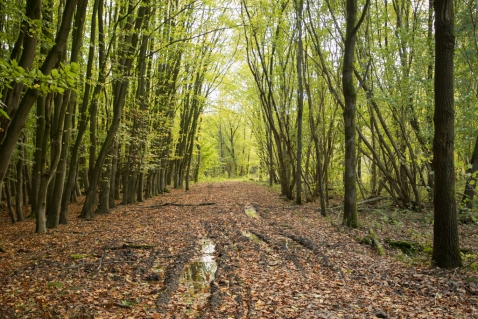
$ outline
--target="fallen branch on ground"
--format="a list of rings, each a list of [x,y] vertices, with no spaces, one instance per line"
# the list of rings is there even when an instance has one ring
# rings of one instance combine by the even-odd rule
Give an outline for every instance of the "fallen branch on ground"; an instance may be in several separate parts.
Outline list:
[[[127,309],[131,309],[132,307],[132,306],[116,302],[114,302],[113,305],[117,307]]]
[[[204,206],[215,205],[215,202],[204,202],[206,203],[192,204],[186,204],[168,203],[163,204],[160,206],[177,206],[181,207],[190,206]]]
[[[150,249],[155,247],[154,245],[150,245],[132,244],[123,244],[122,246],[106,248],[110,250],[129,249],[127,248],[134,249]]]
[[[195,207],[198,206],[208,206],[217,204],[214,202],[208,202],[196,204],[180,204],[176,202],[169,202],[167,203],[163,203],[158,205],[148,206],[147,208],[153,209],[155,208],[167,206],[188,207],[189,206]]]
[[[134,263],[139,261],[109,261],[107,262],[100,262],[84,263],[69,267],[66,268],[69,269],[73,269],[78,268],[82,266],[92,265],[103,264],[121,263]]]
[[[367,204],[383,200],[390,199],[392,199],[389,197],[373,197],[375,198],[368,199],[364,201],[358,202],[357,205]],[[342,209],[345,207],[343,206],[337,206],[328,208],[326,209],[330,210],[338,209]]]

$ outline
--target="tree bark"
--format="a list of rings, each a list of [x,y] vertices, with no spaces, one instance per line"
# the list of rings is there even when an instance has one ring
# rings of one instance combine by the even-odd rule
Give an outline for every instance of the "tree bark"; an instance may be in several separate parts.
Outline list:
[[[345,143],[345,159],[344,186],[345,190],[344,201],[344,224],[350,227],[354,228],[358,227],[358,217],[356,203],[356,153],[355,136],[356,124],[355,120],[356,94],[355,84],[353,80],[354,68],[354,50],[357,38],[356,33],[363,19],[370,0],[366,2],[361,18],[357,23],[357,0],[347,0],[346,17],[346,30],[344,50],[344,57],[342,75],[342,81],[344,100],[345,102],[343,115],[344,119]]]
[[[455,193],[454,146],[454,48],[455,41],[454,28],[454,17],[453,0],[435,0],[434,4],[435,16],[435,79],[434,83],[435,95],[435,101],[434,124],[435,128],[433,144],[435,184],[434,193],[434,234],[432,259],[435,265],[442,268],[452,268],[462,266],[462,262],[459,247]]]
[[[16,211],[17,221],[24,221],[23,208],[23,167],[24,160],[23,159],[24,154],[23,147],[24,149],[23,144],[19,144],[19,156],[16,167],[16,174],[17,172],[16,179]],[[22,143],[24,143],[24,139],[23,138]]]
[[[476,190],[475,191],[477,178],[476,173],[478,170],[478,136],[476,139],[474,148],[470,162],[472,166],[468,173],[471,175],[467,179],[463,197],[461,202],[462,204],[462,209],[473,209],[473,201]]]
[[[297,102],[298,113],[297,118],[297,154],[296,179],[296,203],[300,205],[302,202],[302,177],[301,179],[302,171],[302,128],[303,106],[303,97],[304,93],[303,86],[303,54],[302,31],[302,20],[303,1],[301,0],[299,1],[295,1],[296,9],[296,13],[298,33],[298,48],[296,60],[297,76],[298,83]]]
[[[10,181],[7,179],[4,186],[5,197],[11,221],[12,225],[13,224],[16,222],[15,213],[13,207],[11,192],[10,187],[11,189]]]

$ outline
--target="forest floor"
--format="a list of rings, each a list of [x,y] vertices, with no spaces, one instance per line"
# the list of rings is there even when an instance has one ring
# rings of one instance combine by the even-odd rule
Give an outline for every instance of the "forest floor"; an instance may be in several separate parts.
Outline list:
[[[268,188],[251,182],[198,183],[188,192],[175,190],[133,205],[119,206],[109,214],[101,215],[90,221],[76,218],[82,206],[72,205],[69,224],[40,235],[34,233],[34,220],[10,225],[5,212],[0,219],[0,246],[6,251],[0,254],[0,318],[478,318],[478,273],[471,267],[447,270],[430,267],[429,247],[430,219],[414,213],[394,212],[392,208],[368,207],[359,214],[364,226],[356,230],[349,230],[340,226],[340,209],[332,210],[328,218],[321,217],[316,203],[299,206],[285,200]],[[473,256],[478,248],[477,225],[460,226],[461,239],[468,256]],[[387,258],[378,256],[376,250],[365,242],[369,227],[373,227],[388,254]],[[401,239],[415,242],[410,251],[401,251],[384,242]]]

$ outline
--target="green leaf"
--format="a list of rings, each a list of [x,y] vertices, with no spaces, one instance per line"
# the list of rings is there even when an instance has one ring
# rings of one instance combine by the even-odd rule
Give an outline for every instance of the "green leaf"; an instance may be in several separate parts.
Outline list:
[[[51,73],[53,77],[57,77],[58,75],[58,70],[57,69],[53,69]]]
[[[9,116],[4,110],[0,109],[0,115],[3,116],[9,120],[10,120],[10,117]]]
[[[71,70],[75,72],[79,70],[79,66],[78,63],[74,62],[71,62],[70,67],[71,65]]]

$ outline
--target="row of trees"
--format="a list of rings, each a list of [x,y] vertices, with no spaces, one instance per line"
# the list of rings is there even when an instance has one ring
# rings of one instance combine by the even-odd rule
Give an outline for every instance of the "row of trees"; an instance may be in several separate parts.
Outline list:
[[[202,112],[209,94],[218,84],[228,66],[227,55],[234,44],[230,38],[225,37],[228,6],[220,7],[201,1],[133,1],[69,0],[65,2],[28,0],[25,4],[7,0],[0,8],[1,50],[1,88],[2,108],[0,141],[0,180],[12,220],[23,220],[23,205],[30,205],[32,214],[37,220],[37,233],[67,222],[68,204],[83,192],[87,196],[80,216],[89,219],[96,213],[107,213],[123,192],[122,202],[126,204],[161,193],[168,184],[187,188],[191,169],[194,146]]]
[[[284,196],[298,202],[319,200],[322,214],[326,213],[329,190],[345,185],[344,223],[352,228],[358,225],[356,198],[387,195],[401,208],[419,210],[433,198],[455,203],[453,155],[464,176],[463,206],[472,207],[478,158],[476,62],[477,58],[476,25],[477,18],[474,0],[433,1],[428,0],[346,1],[277,0],[273,2],[249,0],[214,2],[193,0],[112,2],[79,0],[61,2],[28,0],[21,4],[8,0],[0,6],[1,56],[0,62],[2,105],[0,141],[0,182],[13,220],[22,218],[22,206],[28,203],[37,219],[37,232],[65,223],[68,204],[82,193],[87,194],[81,217],[92,218],[95,212],[107,212],[123,192],[122,201],[128,203],[161,193],[167,184],[188,189],[190,180],[198,180],[201,175],[245,176],[257,172],[267,172],[270,184],[278,183]],[[436,210],[438,220],[445,221],[445,229],[456,228],[455,206],[440,205],[446,210]],[[453,100],[435,97],[436,91],[456,98],[457,144],[454,152],[450,119],[453,114]],[[439,253],[450,249],[437,241],[434,259],[442,266],[452,266],[460,262],[455,254],[441,263]],[[455,58],[453,54],[453,5],[458,19]],[[455,89],[446,66],[455,60]],[[446,152],[438,147],[439,133],[444,133]],[[441,193],[433,195],[446,185],[448,197]],[[442,29],[448,42],[439,42]],[[436,51],[449,54],[441,60]],[[444,240],[456,248],[459,242]],[[442,81],[439,70],[447,70]],[[442,108],[433,101],[448,103]]]
[[[268,165],[272,184],[276,175],[283,195],[300,203],[304,192],[308,200],[321,199],[322,214],[326,213],[327,190],[339,183],[344,185],[344,225],[358,227],[357,194],[364,199],[386,193],[402,209],[421,210],[426,202],[435,199],[435,241],[433,259],[440,266],[450,267],[460,265],[456,219],[454,157],[465,176],[464,182],[463,207],[472,208],[477,162],[475,141],[477,136],[476,117],[477,90],[475,69],[477,53],[476,30],[477,15],[474,1],[426,1],[394,0],[385,2],[348,0],[345,5],[325,0],[318,2],[296,0],[273,3],[242,0],[241,16],[246,44],[247,64],[253,76],[257,107],[252,109],[263,121],[252,122],[257,140],[262,144],[262,161]],[[458,124],[456,152],[454,146],[454,97]],[[454,29],[454,9],[458,12],[458,29]],[[458,54],[453,57],[456,31]],[[457,76],[452,75],[455,63]],[[458,82],[455,90],[453,81]]]

